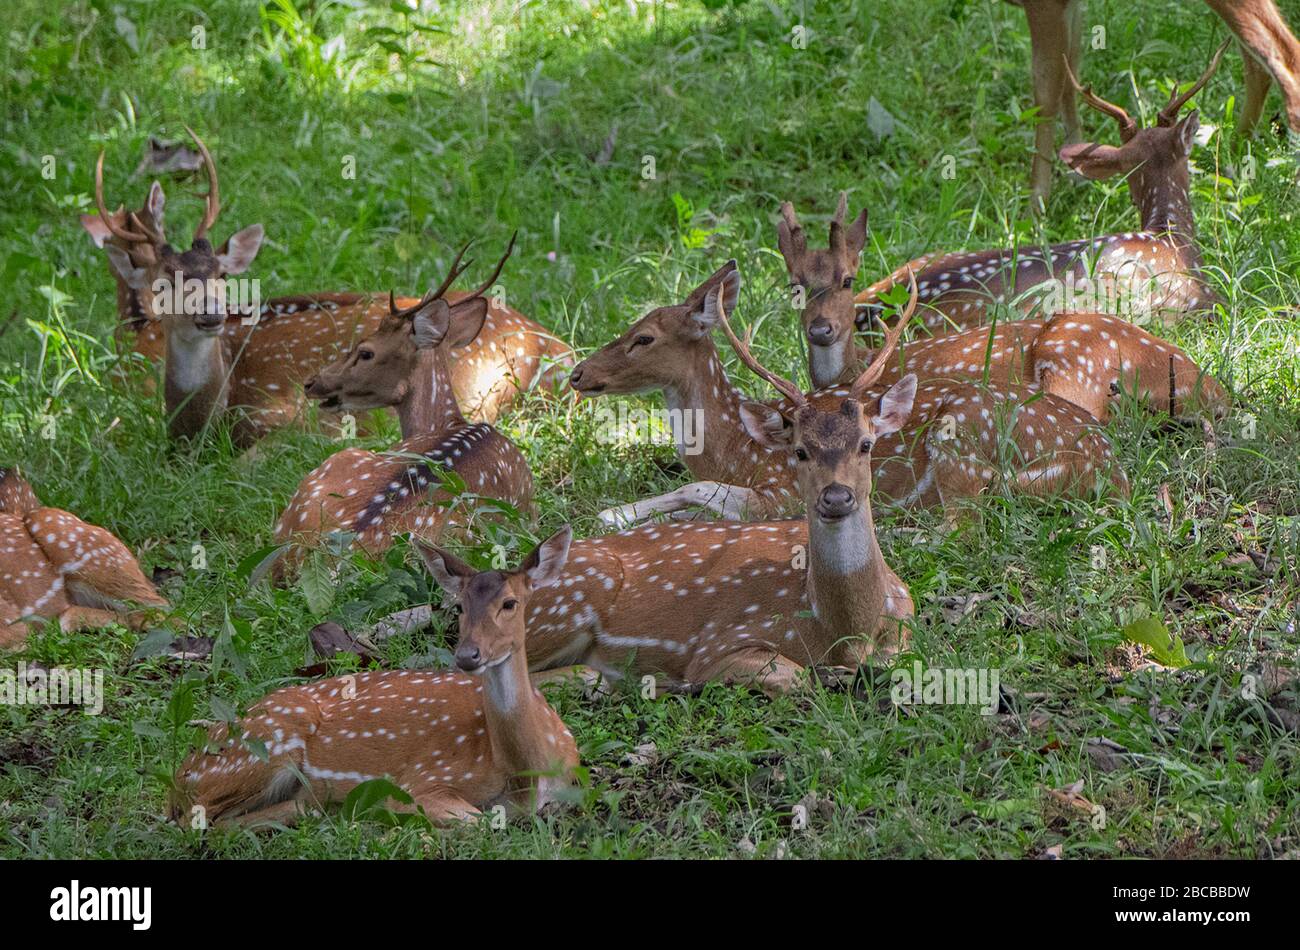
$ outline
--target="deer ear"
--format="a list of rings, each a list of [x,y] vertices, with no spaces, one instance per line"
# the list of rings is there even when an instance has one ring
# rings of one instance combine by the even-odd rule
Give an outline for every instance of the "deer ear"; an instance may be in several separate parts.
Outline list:
[[[909,373],[896,383],[881,396],[879,413],[871,420],[877,441],[881,438],[900,430],[910,417],[917,389],[917,376]]]
[[[560,578],[567,560],[572,539],[572,528],[566,525],[533,550],[521,565],[521,569],[526,575],[533,589],[537,589],[555,584]]]
[[[846,233],[846,246],[850,256],[855,258],[859,257],[865,245],[867,234],[868,213],[865,207],[848,227]]]
[[[451,324],[451,311],[446,301],[440,298],[429,302],[416,311],[412,320],[414,336],[417,348],[424,349],[436,347],[443,343]]]
[[[1200,127],[1198,114],[1197,110],[1191,110],[1181,121],[1176,128],[1175,133],[1182,156],[1190,156]]]
[[[747,401],[742,403],[740,410],[741,422],[746,432],[757,442],[767,448],[778,450],[788,449],[793,441],[793,426],[783,414],[769,405]]]
[[[104,221],[98,214],[81,214],[80,220],[83,227],[91,237],[97,248],[103,248],[112,235]],[[121,208],[112,214],[117,215],[121,213]]]
[[[112,268],[131,289],[142,290],[148,285],[147,275],[144,269],[135,266],[128,253],[112,244],[107,244],[103,246],[108,256]]]
[[[463,582],[474,576],[477,572],[474,568],[445,551],[417,539],[415,545],[421,559],[429,572],[441,588],[454,598],[459,596]]]
[[[1066,146],[1060,150],[1059,156],[1071,169],[1085,177],[1094,180],[1105,179],[1121,173],[1125,170],[1126,165],[1120,148],[1092,143],[1080,143]]]
[[[162,229],[165,204],[165,195],[161,185],[156,179],[152,184],[146,202],[146,209],[153,219],[155,226],[160,230]]]
[[[218,253],[218,262],[224,275],[234,275],[244,272],[258,253],[264,237],[264,230],[262,224],[254,224],[234,234],[224,243]]]
[[[463,303],[450,305],[450,321],[445,342],[446,346],[456,348],[468,345],[474,341],[482,330],[491,302],[488,298],[476,297]]]
[[[688,326],[695,338],[701,338],[708,335],[717,325],[719,320],[719,296],[728,314],[734,313],[741,284],[741,277],[735,263],[732,259],[719,271],[723,276],[707,290],[698,306],[694,307],[688,318]],[[715,281],[716,274],[709,281]]]

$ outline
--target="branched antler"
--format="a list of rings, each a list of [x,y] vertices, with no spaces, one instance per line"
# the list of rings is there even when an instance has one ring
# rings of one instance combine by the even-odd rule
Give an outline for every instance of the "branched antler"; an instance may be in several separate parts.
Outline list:
[[[871,362],[851,385],[850,390],[855,399],[860,399],[871,386],[875,384],[883,373],[890,357],[915,312],[919,299],[919,293],[914,272],[909,268],[910,298],[893,329],[887,330],[885,340],[881,348],[877,350]]]

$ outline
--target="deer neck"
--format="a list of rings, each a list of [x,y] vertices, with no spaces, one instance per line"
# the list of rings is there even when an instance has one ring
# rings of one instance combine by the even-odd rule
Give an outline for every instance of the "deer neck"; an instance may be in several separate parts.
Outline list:
[[[177,333],[169,325],[166,331],[164,384],[165,400],[173,434],[189,436],[197,433],[227,408],[229,393],[229,362],[224,341],[220,334],[196,335]]]
[[[815,626],[824,636],[827,650],[835,649],[846,638],[873,637],[879,625],[884,609],[887,590],[887,569],[878,546],[870,506],[863,505],[856,513],[831,526],[811,513],[809,519],[809,552],[808,587]]]
[[[1166,174],[1157,174],[1137,180],[1135,176],[1130,179],[1131,196],[1141,215],[1143,230],[1172,239],[1181,252],[1192,257],[1195,263],[1199,262],[1195,224],[1191,204],[1188,169],[1185,162],[1181,166]]]
[[[554,719],[549,713],[549,707],[532,686],[523,649],[518,649],[507,660],[483,671],[483,710],[494,762],[513,777],[526,772],[548,772],[553,768],[558,755],[553,733]]]
[[[746,460],[760,448],[744,430],[740,415],[741,395],[733,386],[711,341],[705,342],[682,382],[664,386],[665,402],[672,416],[678,457],[699,478],[734,478],[736,462]],[[698,450],[684,443],[683,432],[694,436]]]
[[[808,346],[810,378],[814,388],[825,388],[849,381],[856,377],[861,365],[855,343],[856,332],[852,332],[847,335],[846,340],[834,346]]]
[[[450,374],[444,353],[440,347],[428,347],[417,350],[416,366],[412,374],[406,396],[396,407],[403,440],[464,424],[465,420],[460,411],[450,384]]]

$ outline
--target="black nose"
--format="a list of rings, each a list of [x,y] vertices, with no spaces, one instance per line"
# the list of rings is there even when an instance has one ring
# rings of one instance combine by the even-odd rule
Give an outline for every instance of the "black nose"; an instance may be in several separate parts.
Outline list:
[[[833,483],[822,490],[817,503],[817,514],[825,520],[835,520],[846,517],[855,511],[857,507],[856,497],[850,487],[837,483]]]
[[[829,320],[824,317],[818,317],[811,322],[807,329],[807,334],[810,344],[822,346],[828,345],[834,341],[835,334],[834,329]]]
[[[481,653],[478,647],[471,642],[458,645],[455,654],[456,663],[461,670],[468,671],[473,671],[482,665]]]
[[[310,393],[317,384],[318,377],[314,375],[304,382],[304,392]]]
[[[583,371],[583,365],[580,364],[571,371],[570,380],[570,385],[575,389],[579,387]]]

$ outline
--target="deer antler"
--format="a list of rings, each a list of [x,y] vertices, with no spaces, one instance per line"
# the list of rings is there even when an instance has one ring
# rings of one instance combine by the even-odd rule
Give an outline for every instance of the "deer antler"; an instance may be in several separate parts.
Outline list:
[[[209,190],[202,196],[205,201],[205,213],[194,234],[194,240],[205,239],[209,230],[216,220],[220,212],[218,177],[214,161],[206,145],[189,125],[184,127],[194,141],[202,157],[209,181]],[[133,217],[136,224],[141,223]]]
[[[1170,102],[1158,113],[1158,123],[1163,126],[1170,126],[1176,122],[1179,110],[1206,84],[1215,72],[1224,53],[1232,41],[1230,37],[1222,43],[1218,48],[1205,71],[1182,95],[1178,95],[1176,82],[1171,94]]]
[[[1126,142],[1137,132],[1137,125],[1130,115],[1123,108],[1100,97],[1093,91],[1091,85],[1085,87],[1080,84],[1071,67],[1067,56],[1065,62],[1066,72],[1073,87],[1085,102],[1096,110],[1115,119],[1119,126],[1121,140]]]
[[[101,150],[97,162],[95,176],[95,199],[101,220],[105,226],[114,236],[128,243],[140,242],[158,244],[163,244],[163,239],[159,233],[143,226],[136,215],[132,213],[128,218],[141,230],[137,232],[117,225],[107,210],[103,192],[103,167],[105,152]]]
[[[488,288],[492,286],[500,275],[506,262],[511,255],[515,246],[518,232],[516,228],[505,251],[499,260],[491,276],[481,285],[464,299],[469,300],[481,296]]]
[[[896,323],[893,329],[887,330],[885,340],[871,362],[851,385],[850,391],[854,399],[860,399],[871,386],[875,384],[883,373],[890,357],[901,337],[904,330],[914,314],[919,300],[919,293],[914,272],[909,268],[910,299]]]
[[[808,400],[800,388],[792,382],[766,369],[753,355],[747,342],[740,339],[731,327],[726,313],[721,285],[710,292],[716,299],[716,305],[721,325],[733,349],[742,362],[756,374],[769,383],[798,408],[808,405]]]

